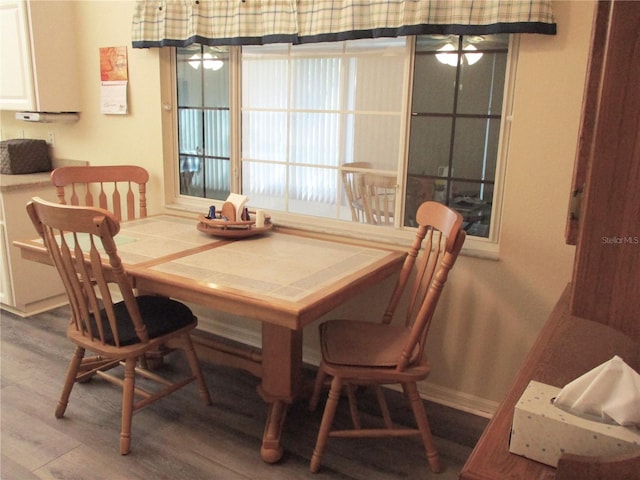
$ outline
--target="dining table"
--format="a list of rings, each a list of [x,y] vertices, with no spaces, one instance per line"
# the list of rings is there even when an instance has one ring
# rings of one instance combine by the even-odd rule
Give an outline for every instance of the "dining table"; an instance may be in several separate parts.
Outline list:
[[[119,254],[135,288],[141,293],[162,295],[208,308],[259,321],[261,325],[261,345],[259,349],[237,344],[198,329],[194,333],[194,342],[204,358],[210,358],[245,369],[260,377],[258,392],[269,407],[260,452],[264,462],[277,463],[284,454],[281,439],[288,406],[301,397],[303,378],[303,329],[343,303],[388,277],[398,273],[405,258],[405,252],[394,247],[324,235],[316,235],[275,227],[261,234],[241,238],[208,234],[197,229],[197,219],[184,216],[162,214],[120,223],[120,233],[115,238]],[[50,264],[49,256],[40,238],[13,241],[25,259]]]

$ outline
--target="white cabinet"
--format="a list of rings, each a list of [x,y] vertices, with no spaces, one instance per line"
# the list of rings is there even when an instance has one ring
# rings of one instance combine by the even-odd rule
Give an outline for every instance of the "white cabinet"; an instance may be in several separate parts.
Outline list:
[[[4,221],[0,219],[0,304],[9,304],[12,300],[12,295],[11,280],[8,265],[8,252],[6,242],[5,240],[6,232]],[[0,206],[0,212],[1,210],[1,204]]]
[[[76,112],[80,111],[79,82],[77,66],[76,39],[73,21],[75,14],[75,1],[0,0],[0,109],[5,110],[48,112]]]
[[[22,240],[37,237],[37,233],[32,225],[25,208],[28,201],[35,196],[39,196],[50,201],[56,201],[55,190],[51,184],[48,173],[21,175],[0,175],[0,192],[0,255],[2,272],[0,278],[0,300],[2,308],[22,316],[27,316],[63,305],[68,302],[62,283],[55,267],[24,260],[19,249],[11,243],[15,240]]]

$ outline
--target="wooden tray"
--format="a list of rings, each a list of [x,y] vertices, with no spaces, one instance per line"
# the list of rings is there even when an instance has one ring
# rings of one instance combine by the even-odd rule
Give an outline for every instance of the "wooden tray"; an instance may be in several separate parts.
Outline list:
[[[264,227],[259,228],[255,226],[255,220],[241,221],[229,221],[218,218],[210,219],[203,215],[199,215],[197,229],[202,232],[208,234],[221,237],[236,238],[243,238],[263,234],[272,229],[273,225],[270,217],[265,215],[265,223]]]

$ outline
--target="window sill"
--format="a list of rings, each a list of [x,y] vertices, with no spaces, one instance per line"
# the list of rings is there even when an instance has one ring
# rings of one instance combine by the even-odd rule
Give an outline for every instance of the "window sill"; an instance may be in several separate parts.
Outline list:
[[[311,235],[339,237],[352,241],[378,245],[387,248],[402,250],[408,249],[415,236],[415,229],[410,228],[402,229],[382,228],[374,225],[360,224],[355,225],[349,222],[338,222],[320,218],[313,218],[313,224],[304,216],[282,213],[278,213],[277,218],[272,219],[275,226],[284,229],[305,232]],[[483,238],[468,236],[460,255],[464,256],[496,261],[499,260],[499,245]],[[206,210],[212,201],[208,199],[207,206],[199,205],[198,201],[191,203],[175,203],[164,205],[167,213],[184,216],[194,216]]]

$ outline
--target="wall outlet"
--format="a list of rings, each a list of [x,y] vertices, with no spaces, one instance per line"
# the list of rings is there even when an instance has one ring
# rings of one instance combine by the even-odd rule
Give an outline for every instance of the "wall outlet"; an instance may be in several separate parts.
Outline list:
[[[48,144],[53,146],[55,143],[55,136],[53,132],[48,132],[47,135],[47,142]]]

